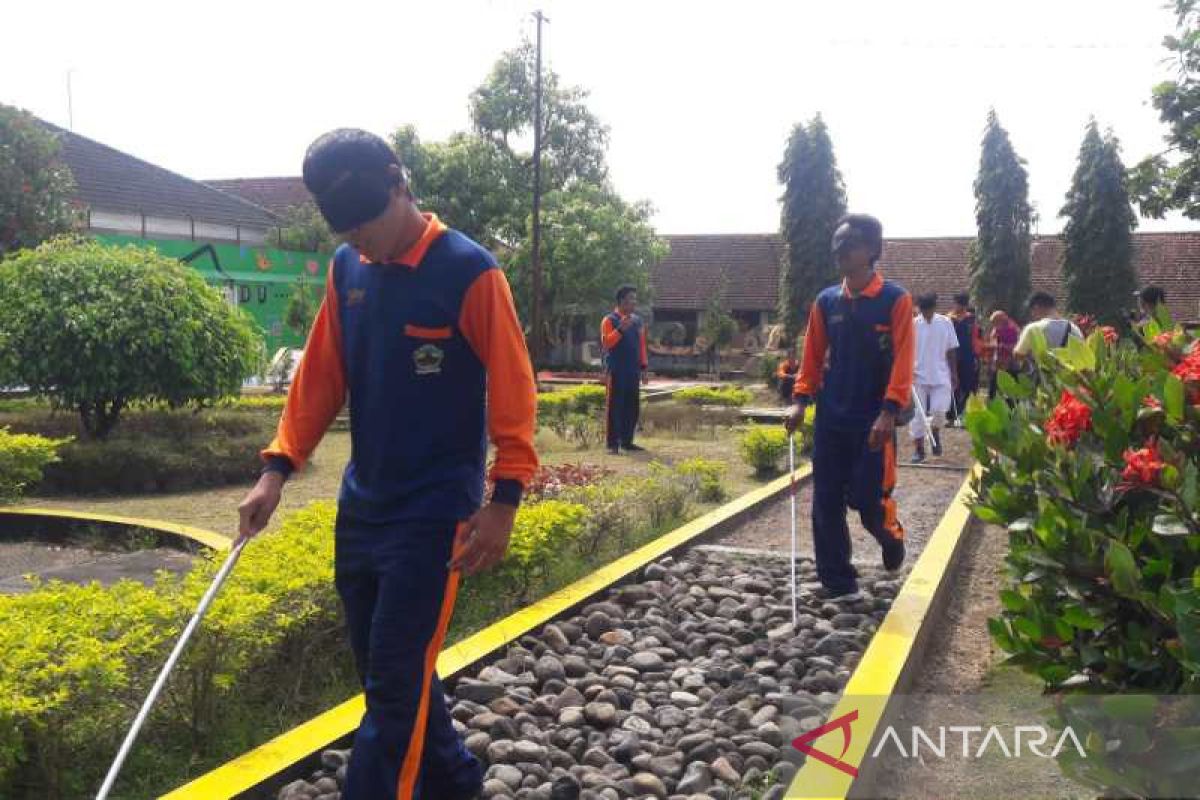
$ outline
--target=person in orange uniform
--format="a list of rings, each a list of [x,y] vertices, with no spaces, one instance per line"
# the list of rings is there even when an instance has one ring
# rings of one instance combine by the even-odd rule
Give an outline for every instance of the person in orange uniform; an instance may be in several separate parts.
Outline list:
[[[604,350],[607,376],[606,431],[607,449],[615,456],[623,449],[632,453],[645,450],[633,442],[640,411],[640,383],[646,382],[647,354],[645,324],[635,312],[638,294],[633,286],[626,285],[619,288],[616,294],[617,307],[601,321],[601,342]]]
[[[268,524],[289,473],[303,466],[349,397],[352,449],[342,482],[335,528],[335,582],[344,607],[350,642],[365,692],[366,710],[356,734],[342,797],[346,800],[455,800],[478,795],[483,770],[453,728],[435,666],[462,576],[489,569],[504,557],[523,489],[538,465],[533,443],[536,407],[535,382],[507,280],[489,251],[417,207],[398,158],[384,140],[363,130],[339,129],[319,137],[306,152],[303,179],[330,227],[346,239],[330,263],[325,292],[274,439],[262,453],[267,467],[240,507],[241,536],[254,536]],[[495,446],[492,498],[484,505],[484,464],[489,437]]]
[[[780,398],[786,403],[791,404],[796,377],[800,367],[795,348],[788,349],[786,358],[779,364],[776,373]]]
[[[857,573],[851,562],[851,545],[846,518],[847,506],[858,511],[862,524],[881,546],[883,566],[890,571],[899,568],[905,556],[904,535],[892,496],[896,475],[896,417],[911,405],[914,359],[912,296],[896,283],[885,281],[875,267],[883,250],[882,225],[870,215],[850,214],[840,219],[831,243],[843,281],[820,292],[809,313],[801,370],[794,389],[795,401],[784,422],[790,433],[800,424],[806,407],[815,401],[812,520],[817,572],[827,596],[849,595],[857,591]]]

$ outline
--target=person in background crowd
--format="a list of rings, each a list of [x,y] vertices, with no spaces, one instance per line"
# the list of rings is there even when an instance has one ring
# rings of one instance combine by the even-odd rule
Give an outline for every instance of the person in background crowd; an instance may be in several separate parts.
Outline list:
[[[920,402],[910,426],[910,434],[914,443],[913,463],[922,463],[926,458],[925,441],[931,424],[933,456],[943,455],[939,419],[944,418],[950,408],[953,393],[959,387],[958,362],[956,351],[960,348],[954,325],[948,317],[936,313],[937,295],[930,293],[918,298],[919,313],[914,327],[916,336],[914,387]]]
[[[951,411],[952,424],[960,424],[965,412],[967,399],[979,389],[980,359],[984,350],[984,342],[974,310],[969,307],[969,297],[965,292],[954,295],[954,308],[948,316],[952,323],[960,346],[957,350],[959,388],[955,391]]]
[[[633,286],[626,285],[619,288],[616,294],[617,307],[604,317],[601,324],[601,340],[605,355],[607,378],[606,438],[609,452],[615,456],[623,449],[629,452],[637,452],[645,450],[633,442],[640,411],[640,383],[646,382],[648,361],[645,324],[635,312],[638,294]]]
[[[1134,293],[1140,311],[1131,313],[1131,324],[1135,331],[1141,334],[1144,330],[1147,323],[1156,318],[1160,309],[1166,302],[1165,292],[1160,286],[1147,286]]]
[[[800,368],[795,346],[788,349],[786,358],[779,364],[776,373],[779,395],[782,401],[790,405],[792,398],[795,380]]]
[[[991,368],[988,396],[989,400],[993,399],[997,392],[997,376],[1000,371],[1013,372],[1014,363],[1013,351],[1020,337],[1020,328],[1003,310],[995,310],[990,317],[991,328],[988,339],[991,356],[990,362]]]
[[[1019,366],[1031,357],[1034,336],[1040,333],[1044,338],[1049,349],[1065,347],[1070,337],[1083,339],[1082,331],[1073,323],[1058,316],[1056,305],[1056,299],[1047,292],[1036,292],[1031,297],[1029,303],[1030,323],[1022,330],[1017,343],[1013,350],[1013,354]]]

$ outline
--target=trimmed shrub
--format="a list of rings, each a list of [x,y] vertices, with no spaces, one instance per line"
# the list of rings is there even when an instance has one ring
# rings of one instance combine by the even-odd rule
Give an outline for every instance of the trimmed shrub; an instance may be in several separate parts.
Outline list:
[[[564,549],[574,544],[584,530],[587,509],[580,504],[556,500],[548,500],[521,507],[517,513],[508,549],[501,569],[515,580],[517,593],[521,601],[528,600],[530,591],[537,580],[544,579],[552,562],[561,556]]]
[[[707,387],[692,387],[675,392],[674,397],[678,401],[695,405],[738,407],[746,405],[751,399],[751,393],[739,387],[723,387],[719,389],[714,389]]]
[[[724,462],[696,457],[684,461],[676,465],[676,471],[689,483],[689,487],[702,502],[719,502],[727,496],[722,482],[727,466]]]
[[[46,467],[58,460],[57,450],[69,442],[69,438],[51,439],[31,434],[12,434],[7,427],[0,427],[0,503],[12,502],[18,499],[26,488],[39,482]]]
[[[752,467],[757,475],[764,476],[780,471],[780,463],[788,452],[788,436],[782,426],[772,426],[758,425],[747,428],[739,443],[739,449],[745,463]]]
[[[128,405],[138,401],[160,401],[172,407],[208,403],[238,392],[244,378],[254,373],[262,355],[262,339],[247,312],[228,305],[218,290],[207,285],[195,270],[148,247],[104,245],[93,241],[63,238],[17,253],[0,263],[0,338],[12,359],[0,367],[0,385],[23,385],[53,400],[56,406],[77,412],[88,435],[105,439]]]

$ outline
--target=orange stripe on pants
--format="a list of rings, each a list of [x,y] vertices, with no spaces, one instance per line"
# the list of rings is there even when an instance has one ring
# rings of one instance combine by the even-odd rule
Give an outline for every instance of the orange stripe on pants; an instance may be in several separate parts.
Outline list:
[[[410,740],[401,769],[397,789],[396,800],[411,800],[415,790],[422,758],[430,699],[429,694],[430,683],[455,604],[460,575],[459,570],[451,570],[448,575],[444,597],[434,634],[426,648],[419,705]],[[456,530],[452,551],[452,558],[457,557],[462,547],[461,537],[466,527],[466,523],[460,523]]]
[[[905,531],[898,519],[897,506],[892,494],[896,484],[897,476],[896,452],[895,435],[885,441],[883,456],[883,493],[882,502],[884,513],[884,528],[896,539],[901,540],[905,539]]]

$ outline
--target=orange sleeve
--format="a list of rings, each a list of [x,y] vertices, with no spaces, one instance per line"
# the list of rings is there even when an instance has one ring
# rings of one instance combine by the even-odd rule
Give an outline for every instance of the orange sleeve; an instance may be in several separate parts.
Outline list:
[[[623,333],[613,325],[609,316],[606,314],[601,323],[601,340],[603,347],[606,351],[611,351],[619,342]]]
[[[640,355],[641,367],[644,371],[648,368],[647,339],[646,328],[644,322],[640,326]]]
[[[891,321],[893,345],[893,363],[889,382],[885,395],[885,401],[892,401],[899,410],[905,408],[911,403],[915,353],[915,337],[911,295],[905,292],[894,304],[891,311]]]
[[[294,469],[301,469],[346,401],[346,385],[341,343],[341,333],[337,298],[333,280],[334,266],[331,261],[327,274],[325,297],[317,313],[306,343],[303,355],[288,393],[275,438],[261,454],[264,460],[277,456],[285,457]]]
[[[819,305],[814,301],[810,312],[806,331],[802,364],[792,394],[797,397],[804,396],[812,398],[821,386],[828,343],[823,315]]]
[[[977,320],[972,326],[973,334],[973,348],[977,357],[981,357],[985,353],[987,346],[982,334]]]
[[[477,278],[467,290],[460,314],[459,326],[473,350],[483,363],[487,372],[487,420],[489,436],[496,448],[496,458],[490,474],[493,481],[514,480],[525,486],[536,472],[538,460],[533,443],[536,418],[536,387],[523,333],[518,319],[507,279],[501,269],[489,269]]]

